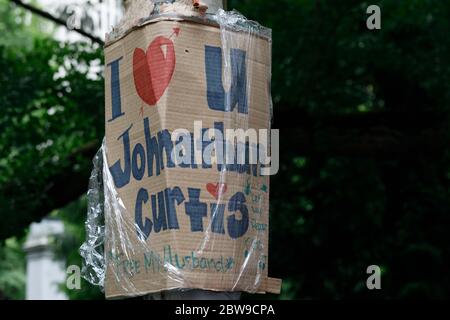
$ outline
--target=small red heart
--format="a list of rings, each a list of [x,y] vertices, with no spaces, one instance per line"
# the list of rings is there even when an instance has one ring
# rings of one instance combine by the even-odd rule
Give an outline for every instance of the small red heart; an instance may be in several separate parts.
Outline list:
[[[169,84],[174,72],[176,60],[173,42],[168,38],[159,36],[150,43],[146,53],[140,48],[135,49],[133,57],[133,73],[136,90],[138,94],[145,103],[152,106],[158,102],[164,93]],[[165,56],[162,47],[163,46],[167,46],[167,51]]]
[[[216,183],[218,184],[208,183],[206,186],[207,191],[217,200],[218,200],[221,195],[227,192],[227,184],[223,184]]]

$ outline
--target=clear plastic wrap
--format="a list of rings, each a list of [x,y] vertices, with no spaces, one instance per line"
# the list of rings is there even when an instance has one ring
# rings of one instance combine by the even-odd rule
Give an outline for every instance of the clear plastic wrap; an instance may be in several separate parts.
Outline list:
[[[93,160],[93,167],[89,181],[89,188],[87,194],[87,218],[85,223],[86,233],[86,240],[80,248],[80,254],[83,258],[82,275],[91,284],[104,288],[105,272],[104,242],[105,240],[104,194],[103,171],[103,161],[104,157],[103,150],[103,145],[96,154]]]
[[[270,144],[269,135],[272,116],[272,102],[270,92],[271,66],[271,31],[235,12],[219,10],[216,15],[202,21],[180,16],[153,15],[134,31],[115,38],[106,47],[106,59],[109,70],[106,74],[106,137],[101,150],[96,156],[88,194],[87,242],[80,248],[84,260],[83,275],[90,283],[106,287],[107,298],[138,296],[169,290],[201,289],[222,292],[247,292],[254,293],[279,292],[281,282],[268,276],[269,176],[260,173],[267,163],[260,164],[262,148],[269,155]],[[138,48],[149,42],[147,53]],[[162,65],[159,69],[152,64],[156,59]],[[160,36],[168,30],[174,30],[170,36]],[[251,140],[252,132],[256,133],[258,141]],[[120,101],[121,113],[117,108],[117,96]],[[120,62],[123,72],[119,77]],[[101,223],[104,215],[105,226]]]
[[[139,26],[159,15],[163,15],[182,18],[190,18],[195,17],[208,18],[212,18],[221,7],[223,0],[138,0],[131,0],[129,6],[122,20],[115,26],[111,32],[106,35],[107,42],[113,41],[123,36],[134,28]]]

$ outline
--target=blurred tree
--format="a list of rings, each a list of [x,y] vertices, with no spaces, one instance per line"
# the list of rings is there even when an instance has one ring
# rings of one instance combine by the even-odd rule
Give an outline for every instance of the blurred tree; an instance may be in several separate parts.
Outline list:
[[[25,276],[24,253],[21,247],[21,243],[14,239],[8,239],[2,247],[0,244],[0,300],[5,299],[25,299]]]
[[[447,272],[450,258],[450,236],[447,231],[450,220],[450,179],[448,110],[450,106],[450,39],[447,35],[450,25],[450,2],[433,0],[377,1],[382,9],[382,30],[368,31],[365,24],[368,2],[355,0],[283,0],[275,1],[253,0],[230,0],[229,6],[273,29],[273,91],[275,123],[298,127],[295,131],[281,127],[281,172],[273,178],[271,192],[271,275],[285,279],[283,298],[392,298],[415,297],[441,298],[450,296],[450,277]],[[48,40],[36,42],[33,51],[18,50],[11,47],[0,49],[0,103],[2,110],[0,117],[0,210],[1,214],[0,239],[21,233],[26,225],[51,211],[77,199],[86,190],[91,158],[103,134],[103,87],[99,72],[90,75],[91,63],[100,64],[101,51],[88,45],[63,45]],[[383,269],[382,291],[371,292],[366,289],[366,267],[374,263]],[[71,218],[74,226],[83,221],[84,210],[68,210],[77,214]],[[76,230],[73,244],[79,241],[81,229]]]
[[[8,236],[16,235],[18,227],[31,222],[49,213],[53,208],[57,208],[74,200],[72,192],[74,188],[85,188],[89,173],[90,161],[85,157],[78,157],[77,151],[88,143],[100,141],[102,136],[103,88],[101,77],[101,51],[86,44],[61,44],[49,39],[36,41],[31,51],[13,48],[0,48],[0,67],[3,71],[0,75],[0,103],[3,107],[0,119],[0,125],[3,129],[0,133],[0,141],[2,145],[2,153],[0,157],[0,169],[2,173],[0,177],[0,206],[3,222],[0,226],[0,234]],[[71,180],[67,175],[76,172],[84,173],[75,181]],[[20,218],[16,217],[20,211]]]
[[[12,46],[30,49],[33,45],[34,40],[38,38],[46,38],[54,32],[55,28],[53,24],[46,20],[31,14],[31,13],[19,8],[8,0],[0,0],[0,46]],[[33,0],[28,3],[36,4],[36,0]]]
[[[7,1],[0,0],[0,67],[3,71],[0,75],[0,102],[2,113],[0,117],[0,206],[0,215],[2,219],[0,226],[0,296],[7,298],[24,298],[25,260],[18,239],[22,239],[29,224],[48,214],[54,209],[73,201],[78,195],[74,198],[72,193],[74,184],[78,183],[80,195],[87,183],[83,177],[75,181],[64,178],[65,173],[89,172],[90,162],[83,152],[87,141],[95,146],[102,135],[101,124],[103,97],[101,50],[86,43],[70,44],[59,43],[49,38],[52,28],[47,21],[43,21],[22,10],[16,8]],[[65,256],[69,257],[68,262],[79,263],[71,258],[78,248],[69,246],[69,240]],[[6,241],[1,240],[13,236],[17,236]],[[82,219],[78,212],[72,214]],[[39,206],[45,201],[45,208]],[[56,203],[47,199],[56,199]]]

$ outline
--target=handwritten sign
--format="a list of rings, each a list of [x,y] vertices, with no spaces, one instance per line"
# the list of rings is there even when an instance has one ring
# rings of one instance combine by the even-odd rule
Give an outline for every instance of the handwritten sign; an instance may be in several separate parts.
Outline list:
[[[197,288],[220,291],[279,292],[280,281],[268,278],[269,176],[261,176],[258,164],[237,162],[238,154],[230,162],[219,161],[219,156],[228,143],[226,130],[231,129],[268,129],[270,122],[270,89],[271,47],[267,38],[235,33],[232,47],[222,46],[219,28],[185,21],[165,20],[146,24],[105,47],[106,68],[105,72],[106,98],[105,112],[107,179],[105,194],[107,267],[105,286],[107,298],[140,295],[164,290]],[[224,57],[231,64],[225,70]],[[244,152],[250,152],[251,146],[247,145]]]

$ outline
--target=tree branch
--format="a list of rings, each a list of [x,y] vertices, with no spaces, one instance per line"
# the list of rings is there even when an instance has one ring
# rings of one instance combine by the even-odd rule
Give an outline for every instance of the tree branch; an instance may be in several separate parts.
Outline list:
[[[104,42],[99,38],[90,34],[82,29],[83,28],[78,28],[74,27],[73,29],[69,29],[66,21],[60,18],[56,17],[49,13],[33,6],[25,3],[20,0],[9,0],[18,6],[23,8],[41,17],[51,21],[66,28],[71,31],[74,31],[85,37],[89,38],[92,41],[102,46],[104,45]]]

